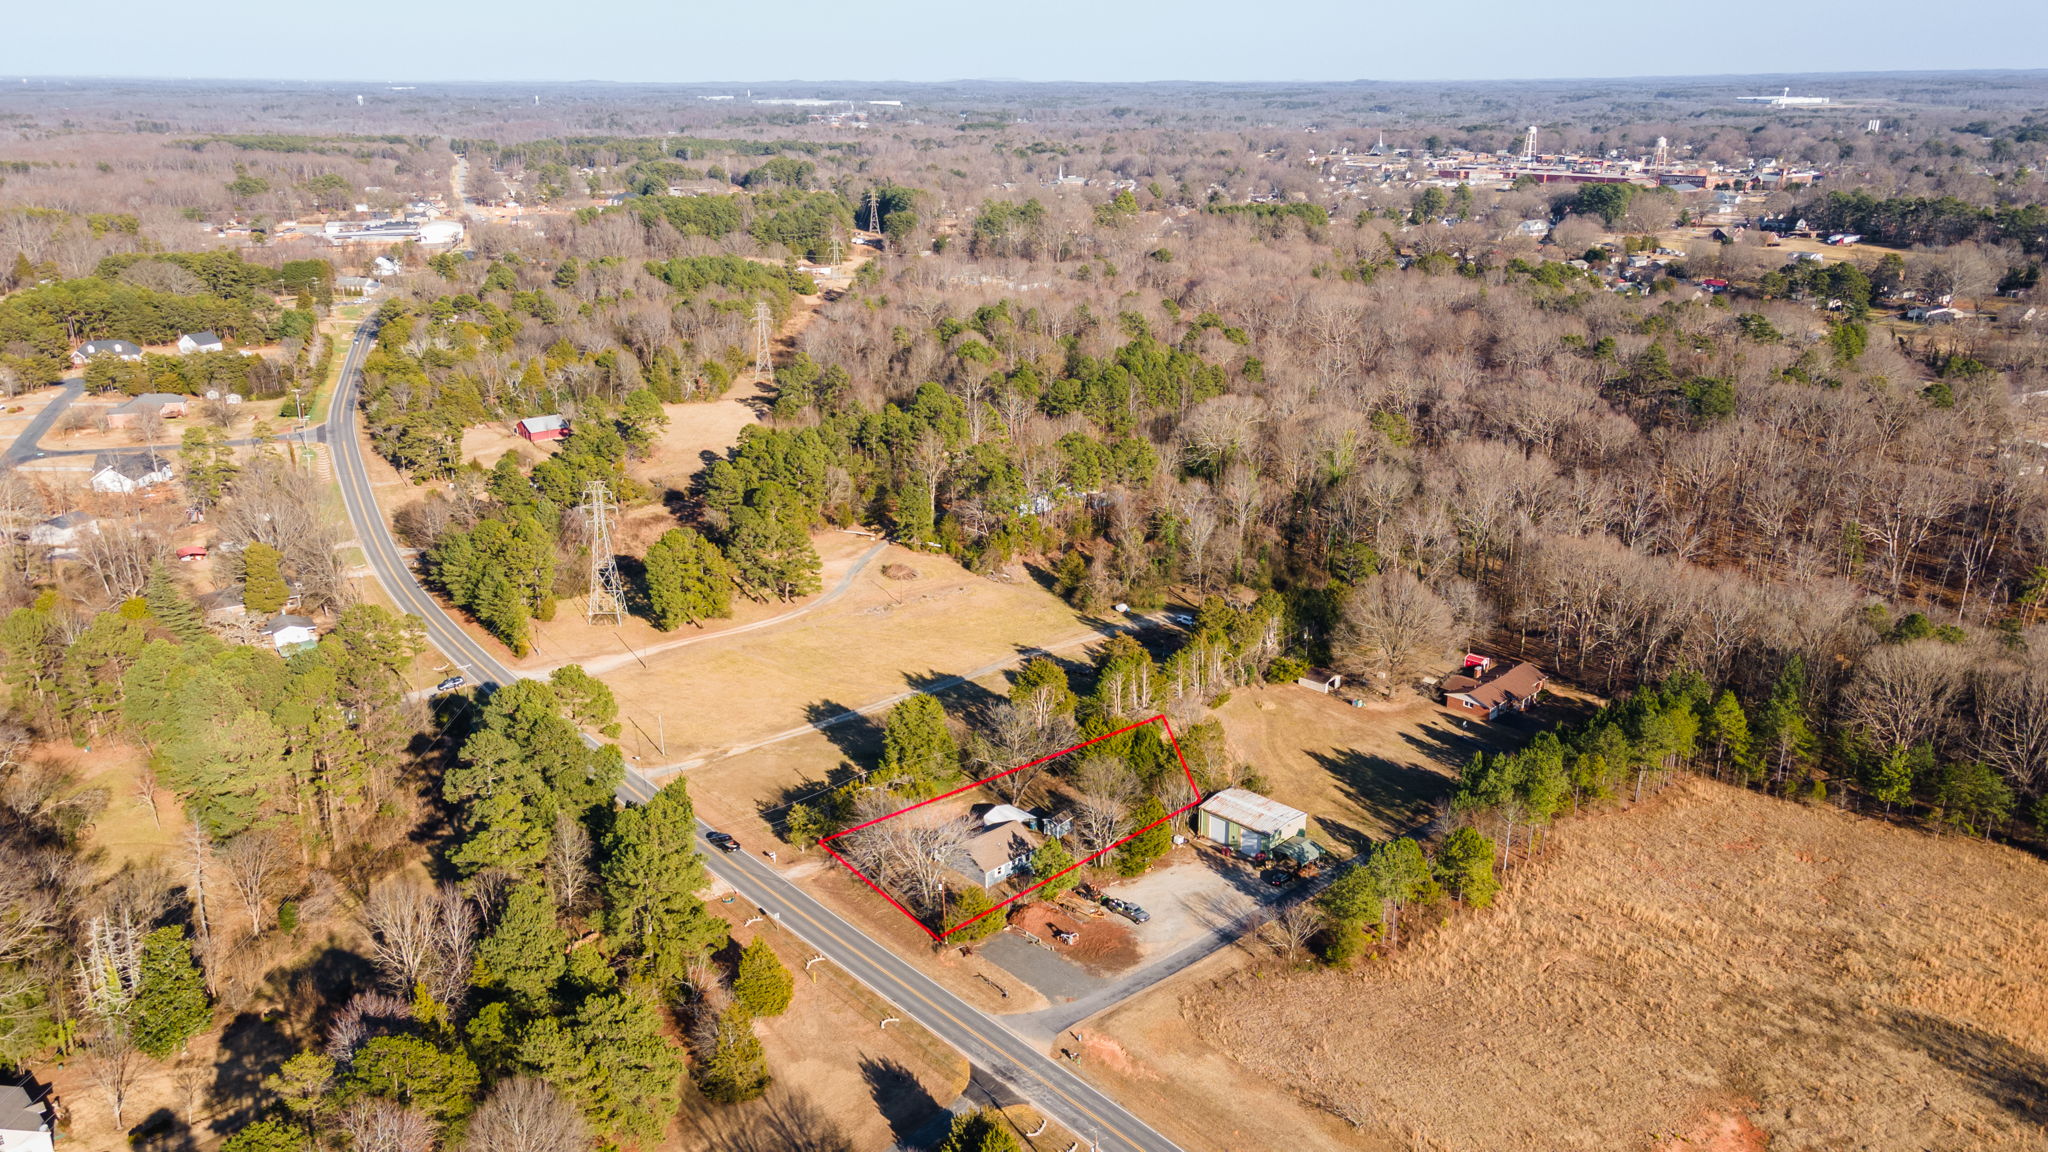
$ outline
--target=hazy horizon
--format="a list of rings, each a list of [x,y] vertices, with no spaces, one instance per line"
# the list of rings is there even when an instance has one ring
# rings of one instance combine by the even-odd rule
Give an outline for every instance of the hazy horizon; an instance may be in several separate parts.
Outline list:
[[[969,20],[935,0],[909,0],[884,9],[795,0],[768,14],[721,8],[679,15],[647,0],[567,13],[527,0],[485,4],[462,0],[422,19],[414,6],[371,0],[341,14],[275,7],[250,0],[214,0],[202,14],[130,0],[87,0],[82,5],[25,7],[0,55],[0,75],[86,79],[254,81],[272,77],[460,83],[960,83],[979,76],[1012,83],[1457,83],[1494,80],[1602,80],[2012,70],[2048,68],[2048,5],[2009,3],[1991,6],[1998,35],[1987,43],[1985,20],[1927,21],[1925,5],[1875,0],[1845,16],[1758,0],[1727,0],[1704,27],[1692,8],[1648,9],[1618,0],[1561,0],[1536,17],[1511,0],[1476,0],[1460,9],[1453,27],[1342,0],[1311,0],[1278,18],[1249,21],[1239,7],[1198,0],[1163,20],[1156,12],[1054,0],[1025,16]],[[846,74],[865,63],[885,79],[748,81],[766,60],[815,63],[814,75]],[[1458,33],[1476,34],[1476,47],[1457,40]]]

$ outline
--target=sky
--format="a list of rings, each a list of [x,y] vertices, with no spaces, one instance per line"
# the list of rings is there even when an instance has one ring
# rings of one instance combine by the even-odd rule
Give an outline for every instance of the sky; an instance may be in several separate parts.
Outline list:
[[[811,80],[1257,81],[1464,80],[2048,67],[2048,1],[1996,0],[1948,8],[1918,0],[1539,0],[1460,0],[1447,4],[1377,0],[1171,0],[1020,0],[999,4],[938,0],[599,0],[568,4],[521,0],[358,0],[350,4],[297,4],[266,0],[69,0],[13,0],[0,41],[0,75],[347,80],[410,82],[502,80],[664,82]]]

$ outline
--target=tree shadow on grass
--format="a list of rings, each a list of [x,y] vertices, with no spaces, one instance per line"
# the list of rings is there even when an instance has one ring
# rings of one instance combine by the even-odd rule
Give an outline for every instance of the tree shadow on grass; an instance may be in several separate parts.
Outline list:
[[[825,699],[806,705],[804,712],[806,721],[828,738],[842,754],[857,764],[871,766],[878,762],[882,747],[882,725],[873,717],[857,714],[853,708],[833,700]]]
[[[1895,1036],[1945,1069],[1961,1077],[1982,1097],[2029,1124],[2048,1128],[2048,1061],[2038,1054],[1993,1035],[1956,1022],[1906,1010],[1895,1010],[1886,1023]]]
[[[1452,779],[1437,771],[1351,750],[1311,753],[1312,758],[1337,781],[1346,798],[1389,830],[1406,831],[1426,825],[1435,816],[1438,804],[1449,796],[1454,787]],[[1374,839],[1367,831],[1324,816],[1316,817],[1318,829],[1354,855],[1369,848]]]
[[[683,1120],[688,1134],[699,1136],[708,1152],[854,1152],[854,1145],[830,1114],[808,1095],[777,1082],[761,1100],[739,1105],[684,1110]]]
[[[331,944],[300,964],[275,969],[265,978],[267,999],[280,1005],[286,1020],[297,1035],[310,1038],[322,1034],[331,1017],[360,992],[374,988],[377,974],[369,959],[353,951]]]
[[[933,1098],[910,1070],[896,1060],[862,1057],[860,1069],[875,1104],[889,1124],[897,1143],[907,1143],[919,1132],[929,1126],[935,1113],[943,1111],[940,1102]]]
[[[190,1125],[171,1108],[160,1106],[133,1127],[128,1134],[129,1147],[140,1152],[197,1152],[197,1146]]]
[[[934,695],[948,711],[972,724],[984,722],[994,706],[1005,701],[1004,697],[972,681],[962,679],[957,675],[934,670],[921,673],[905,672],[905,682],[915,690]]]
[[[278,1072],[285,1060],[299,1051],[300,1045],[289,1033],[285,1023],[270,1016],[244,1012],[233,1018],[223,1030],[209,1095],[216,1114],[211,1126],[220,1135],[237,1131],[256,1119],[269,1102],[270,1094],[263,1086],[263,1079]]]

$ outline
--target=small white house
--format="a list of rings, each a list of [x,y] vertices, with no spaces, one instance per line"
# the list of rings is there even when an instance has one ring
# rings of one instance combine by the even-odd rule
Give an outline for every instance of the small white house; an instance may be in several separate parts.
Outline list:
[[[314,621],[307,617],[279,612],[264,626],[263,633],[270,638],[276,649],[282,654],[288,655],[317,644],[318,636]]]
[[[962,843],[948,863],[960,873],[976,881],[984,888],[992,888],[1013,876],[1029,871],[1032,855],[1045,840],[1022,821],[1012,820],[993,825]]]
[[[90,483],[92,490],[103,493],[130,494],[170,482],[175,476],[168,460],[152,451],[133,453],[102,453],[96,460]]]
[[[221,352],[224,348],[224,344],[218,335],[210,331],[182,334],[177,341],[177,348],[180,354],[187,355],[204,352]]]
[[[53,1152],[53,1127],[49,1109],[44,1103],[32,1097],[25,1088],[15,1085],[0,1085],[0,1152]]]
[[[381,255],[374,258],[372,262],[373,274],[378,277],[386,277],[398,274],[401,270],[401,265],[390,257]]]
[[[74,510],[46,519],[28,529],[28,542],[33,545],[48,547],[67,547],[76,543],[80,535],[87,532],[97,533],[96,523],[93,517],[84,512]]]
[[[85,342],[72,352],[71,359],[74,365],[82,366],[99,356],[111,356],[123,361],[138,362],[143,358],[142,348],[133,342],[119,339],[102,339]]]

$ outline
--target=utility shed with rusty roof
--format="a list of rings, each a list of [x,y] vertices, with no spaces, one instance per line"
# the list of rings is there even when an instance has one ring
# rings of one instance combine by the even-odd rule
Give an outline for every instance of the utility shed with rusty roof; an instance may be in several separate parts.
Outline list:
[[[1256,854],[1279,842],[1306,834],[1307,814],[1246,789],[1232,787],[1220,790],[1204,800],[1197,811],[1197,833],[1205,838],[1247,854]]]

